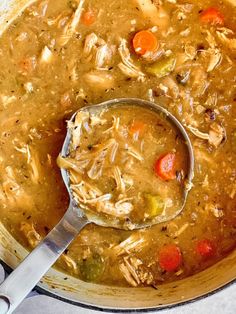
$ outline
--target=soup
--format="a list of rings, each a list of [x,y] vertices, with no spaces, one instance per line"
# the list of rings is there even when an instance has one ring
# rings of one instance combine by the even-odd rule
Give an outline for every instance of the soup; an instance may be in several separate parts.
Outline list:
[[[113,2],[92,0],[82,1],[51,0],[37,2],[26,10],[9,28],[0,40],[0,130],[1,138],[0,167],[1,185],[0,194],[1,204],[0,219],[17,240],[29,249],[35,247],[63,215],[68,205],[68,197],[56,161],[66,134],[66,122],[76,110],[84,106],[119,97],[137,97],[150,100],[162,105],[175,115],[187,129],[193,143],[195,156],[195,177],[184,211],[173,220],[140,231],[123,231],[90,225],[85,228],[56,264],[62,270],[83,280],[118,286],[135,286],[150,285],[155,287],[164,282],[175,281],[205,269],[221,259],[235,248],[236,212],[236,123],[235,58],[236,54],[235,35],[235,9],[225,2],[213,1],[142,1],[136,0],[128,1],[118,0]],[[124,119],[124,125],[130,122]]]
[[[94,214],[109,221],[113,220],[119,225],[131,230],[135,228],[135,223],[141,224],[149,221],[149,223],[166,221],[176,216],[181,209],[185,200],[185,192],[188,185],[188,168],[189,158],[185,141],[180,132],[166,118],[150,110],[144,109],[135,105],[128,106],[123,104],[116,108],[107,108],[95,113],[84,111],[79,111],[73,121],[68,121],[68,127],[71,134],[71,138],[68,157],[58,157],[60,167],[69,170],[70,182],[70,187],[76,203],[85,210],[87,215]]]

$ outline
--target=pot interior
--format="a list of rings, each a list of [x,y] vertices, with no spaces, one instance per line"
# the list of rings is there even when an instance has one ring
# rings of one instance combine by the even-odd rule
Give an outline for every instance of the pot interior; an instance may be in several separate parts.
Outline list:
[[[208,294],[220,288],[233,281],[236,277],[236,250],[218,263],[202,272],[182,280],[175,282],[161,285],[158,289],[148,288],[118,288],[86,283],[75,278],[67,275],[55,269],[51,269],[39,283],[39,287],[54,295],[79,304],[90,305],[98,308],[113,309],[133,309],[156,308],[161,308],[195,299]],[[0,225],[0,236],[1,240],[0,247],[0,259],[10,267],[14,269],[28,253],[11,235],[1,223]],[[1,24],[0,34],[4,31],[15,17],[27,6],[34,1],[30,0],[2,0],[0,6],[0,26]],[[236,1],[230,0],[235,5]]]

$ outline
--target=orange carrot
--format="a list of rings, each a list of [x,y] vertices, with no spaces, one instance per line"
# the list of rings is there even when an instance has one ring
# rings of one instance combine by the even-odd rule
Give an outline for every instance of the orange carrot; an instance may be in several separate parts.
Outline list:
[[[133,39],[133,45],[135,52],[139,55],[144,55],[145,53],[150,51],[151,52],[155,51],[158,47],[158,42],[156,37],[151,31],[147,30],[142,30],[135,34],[134,38]]]
[[[145,129],[145,125],[142,121],[138,120],[136,121],[134,121],[131,125],[129,129],[130,134],[133,135],[138,133],[139,135],[143,134]]]
[[[216,8],[212,7],[209,8],[201,12],[200,18],[203,23],[205,23],[215,25],[223,25],[224,23],[224,17],[222,13]]]
[[[198,254],[205,258],[208,258],[214,256],[216,252],[216,248],[214,243],[211,240],[207,239],[203,239],[198,241],[196,246],[196,250]]]
[[[175,165],[176,155],[173,153],[167,153],[159,158],[155,163],[154,168],[154,170],[157,176],[158,176],[164,180],[171,180],[175,179],[176,175],[175,174]]]
[[[89,10],[85,12],[82,15],[81,20],[84,25],[89,26],[93,24],[95,22],[96,18],[96,17],[93,11]]]
[[[182,262],[182,255],[180,249],[177,245],[173,244],[169,244],[161,248],[158,258],[160,267],[164,270],[169,272],[174,271],[178,269]]]

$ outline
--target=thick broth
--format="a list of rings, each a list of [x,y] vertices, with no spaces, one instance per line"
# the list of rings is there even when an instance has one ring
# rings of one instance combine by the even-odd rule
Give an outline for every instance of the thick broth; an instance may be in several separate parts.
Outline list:
[[[185,200],[184,193],[190,184],[187,179],[189,158],[187,146],[181,133],[165,117],[152,111],[134,105],[129,108],[126,104],[113,108],[108,107],[97,113],[93,113],[83,110],[78,112],[73,121],[67,122],[71,137],[68,156],[58,158],[58,163],[60,167],[68,170],[70,177],[70,188],[75,201],[83,207],[86,213],[89,211],[109,220],[114,219],[119,224],[131,230],[134,229],[134,223],[155,222],[163,222],[175,217],[181,209]]]
[[[59,220],[68,206],[68,198],[56,162],[66,131],[66,121],[79,107],[118,97],[138,97],[152,100],[168,108],[188,129],[194,146],[196,162],[194,183],[183,214],[172,221],[139,232],[129,232],[103,228],[92,225],[85,228],[57,263],[64,271],[85,280],[114,285],[155,285],[165,281],[173,281],[193,274],[217,262],[235,248],[236,222],[236,143],[236,93],[235,84],[236,63],[235,34],[236,10],[223,1],[154,1],[165,16],[156,23],[139,4],[138,0],[127,1],[89,0],[82,2],[85,13],[93,11],[94,19],[86,19],[83,12],[80,23],[72,23],[79,1],[39,1],[26,10],[9,28],[0,40],[0,134],[1,138],[0,167],[1,188],[0,193],[1,207],[0,216],[7,229],[25,246],[32,249]],[[149,56],[158,60],[146,60],[134,51],[131,43],[136,32],[151,28],[159,43],[157,56]],[[214,25],[200,21],[204,10],[209,7],[219,7],[224,18],[224,25]],[[160,261],[160,254],[163,258],[163,247],[170,247],[174,247],[179,260],[178,267],[170,272]],[[162,64],[168,61],[172,64]]]

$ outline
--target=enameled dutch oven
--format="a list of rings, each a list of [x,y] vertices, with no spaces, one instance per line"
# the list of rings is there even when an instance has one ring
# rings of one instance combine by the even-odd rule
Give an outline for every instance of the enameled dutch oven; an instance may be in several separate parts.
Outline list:
[[[135,310],[145,311],[160,310],[164,308],[178,305],[205,297],[224,288],[228,285],[234,283],[236,278],[236,250],[213,266],[195,275],[179,281],[161,285],[157,290],[150,288],[119,288],[87,283],[75,278],[68,276],[58,270],[52,269],[48,272],[40,282],[37,288],[44,293],[74,304],[83,307],[105,311],[122,312],[127,312]],[[11,235],[0,222],[0,258],[9,269],[14,269],[28,253]],[[0,35],[17,16],[34,0],[0,0]],[[236,5],[236,0],[225,0],[231,2],[232,5]]]

